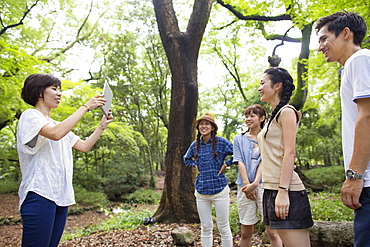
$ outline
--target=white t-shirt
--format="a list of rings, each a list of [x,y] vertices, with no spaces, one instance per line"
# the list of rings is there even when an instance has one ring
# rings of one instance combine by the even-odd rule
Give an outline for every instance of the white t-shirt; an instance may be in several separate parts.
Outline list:
[[[342,71],[342,80],[340,92],[341,96],[342,118],[342,143],[345,169],[347,170],[349,167],[353,152],[354,140],[354,132],[356,123],[358,116],[358,110],[356,102],[357,99],[366,98],[370,98],[370,50],[366,49],[361,49],[352,55],[346,62]],[[365,179],[365,187],[370,187],[370,161],[365,172],[364,181]]]
[[[38,134],[39,132],[48,122],[41,112],[35,109],[28,109],[22,113],[18,123],[17,134],[17,148],[22,175],[22,179],[18,193],[20,198],[19,206],[21,206],[28,192],[31,191],[54,202],[59,206],[68,206],[75,203],[74,192],[72,184],[73,168],[72,148],[80,138],[71,132],[58,141],[51,140]],[[38,141],[34,143],[34,147],[31,147],[25,143],[28,143],[36,137]]]

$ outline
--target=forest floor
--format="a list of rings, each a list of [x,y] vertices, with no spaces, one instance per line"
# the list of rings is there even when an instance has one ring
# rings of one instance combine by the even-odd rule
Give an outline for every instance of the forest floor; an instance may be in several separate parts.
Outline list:
[[[61,242],[59,246],[64,247],[85,246],[83,247],[92,246],[140,246],[144,247],[155,246],[160,247],[169,246],[173,246],[173,240],[171,236],[171,232],[175,227],[183,226],[192,231],[195,241],[194,246],[201,246],[200,235],[200,224],[156,224],[148,226],[140,225],[136,230],[116,230],[96,232],[88,236],[81,237]],[[100,211],[93,210],[91,211],[86,211],[82,214],[78,215],[72,215],[68,216],[65,232],[69,233],[79,229],[83,229],[91,225],[96,225],[103,222],[110,217]],[[0,226],[0,246],[12,247],[21,246],[22,224],[13,225]],[[0,194],[0,216],[7,217],[20,217],[18,209],[18,205],[19,199],[17,194]],[[258,247],[266,247],[270,244],[263,244],[261,238],[261,234],[254,234],[253,239],[253,246]],[[219,233],[216,229],[214,232],[214,246],[221,246],[221,241]],[[138,207],[143,207],[155,211],[158,205],[138,205]],[[239,235],[234,235],[234,246],[238,246]],[[158,190],[163,185],[163,181],[157,181]]]

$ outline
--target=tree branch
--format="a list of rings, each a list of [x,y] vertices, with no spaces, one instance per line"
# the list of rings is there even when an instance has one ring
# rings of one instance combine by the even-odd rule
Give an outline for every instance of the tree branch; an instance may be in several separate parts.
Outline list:
[[[228,4],[225,4],[223,0],[217,0],[217,4],[218,3],[227,9],[232,13],[239,19],[244,20],[266,21],[277,21],[288,20],[292,20],[290,15],[285,14],[277,16],[268,16],[250,15],[244,15],[239,12],[232,6]]]
[[[217,46],[214,46],[213,49],[217,54],[220,57],[221,61],[225,67],[226,69],[233,78],[244,100],[247,101],[243,88],[241,84],[241,80],[239,74],[236,64],[237,64],[236,58],[235,54],[234,56],[234,61],[230,61],[228,58],[228,57],[222,55],[221,51],[219,50]],[[234,54],[236,50],[234,44]],[[231,65],[232,68],[230,68],[228,64],[232,64]]]
[[[257,27],[257,29],[261,30],[262,32],[262,34],[266,40],[280,40],[289,42],[293,42],[297,43],[301,42],[301,39],[299,38],[294,38],[287,36],[288,30],[289,32],[292,27],[288,29],[284,35],[276,34],[270,34],[269,36],[265,30],[263,23],[259,23]]]
[[[96,28],[101,17],[107,12],[109,8],[108,8],[101,14],[91,29],[88,33],[81,37],[80,38],[80,33],[82,29],[85,25],[90,15],[91,11],[91,9],[90,8],[89,13],[81,25],[78,31],[77,32],[76,39],[67,46],[51,56],[46,58],[41,58],[41,60],[45,61],[50,62],[55,59],[61,55],[65,53],[70,49],[77,43],[85,40],[91,35]]]
[[[29,8],[25,11],[23,16],[19,22],[15,24],[9,25],[4,27],[4,23],[3,22],[0,16],[0,22],[1,24],[4,28],[1,30],[0,31],[0,35],[4,34],[8,29],[21,25],[23,25],[23,22],[26,17],[28,14],[32,9],[32,8],[36,6],[39,1],[40,0],[35,0],[37,1],[33,4],[32,4],[30,8]]]
[[[79,37],[81,32],[83,28],[86,24],[88,19],[89,18],[93,8],[93,0],[91,0],[91,3],[89,11],[85,19],[79,29],[77,33],[76,37]]]

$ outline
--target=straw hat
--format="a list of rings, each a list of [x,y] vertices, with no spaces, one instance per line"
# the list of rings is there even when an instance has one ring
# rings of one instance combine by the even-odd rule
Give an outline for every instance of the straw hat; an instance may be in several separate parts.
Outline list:
[[[193,126],[197,128],[199,123],[201,120],[205,120],[211,122],[214,126],[215,127],[215,131],[217,131],[218,127],[216,123],[215,124],[215,119],[213,115],[209,113],[206,113],[204,114],[198,119],[194,122]]]

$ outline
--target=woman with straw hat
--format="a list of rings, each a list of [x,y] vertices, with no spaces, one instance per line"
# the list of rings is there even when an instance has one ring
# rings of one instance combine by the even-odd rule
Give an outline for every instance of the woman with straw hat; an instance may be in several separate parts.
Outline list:
[[[201,239],[203,247],[209,247],[213,246],[213,235],[212,206],[215,206],[216,215],[218,228],[221,235],[222,243],[222,247],[229,247],[233,246],[233,242],[232,235],[229,223],[229,208],[230,202],[228,182],[227,178],[224,173],[225,167],[232,165],[232,158],[225,162],[226,157],[233,154],[233,145],[226,139],[222,137],[216,136],[218,127],[212,114],[206,113],[194,122],[194,126],[197,130],[197,139],[192,143],[184,156],[184,161],[187,166],[197,167],[198,171],[195,186],[195,193],[198,212],[201,223]]]

